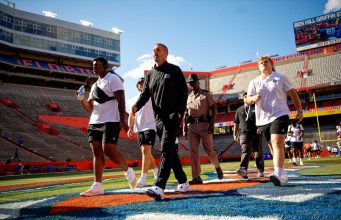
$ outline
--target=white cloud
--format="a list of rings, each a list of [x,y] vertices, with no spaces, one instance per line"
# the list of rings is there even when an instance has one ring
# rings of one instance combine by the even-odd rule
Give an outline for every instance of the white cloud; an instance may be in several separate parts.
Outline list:
[[[326,4],[325,5],[324,13],[328,13],[332,11],[337,11],[335,10],[341,9],[341,0],[328,0]]]
[[[137,58],[137,62],[139,63],[137,67],[123,74],[123,77],[126,78],[137,79],[143,76],[145,70],[149,70],[153,67],[154,63],[154,62],[153,58],[151,54],[144,54]],[[167,58],[168,62],[176,65],[182,67],[180,68],[190,69],[191,67],[191,63],[187,62],[183,57],[176,56],[169,54]]]
[[[126,110],[129,114],[131,110],[131,107],[135,104],[138,99],[140,94],[135,95],[134,97],[130,98],[127,100],[126,101]]]

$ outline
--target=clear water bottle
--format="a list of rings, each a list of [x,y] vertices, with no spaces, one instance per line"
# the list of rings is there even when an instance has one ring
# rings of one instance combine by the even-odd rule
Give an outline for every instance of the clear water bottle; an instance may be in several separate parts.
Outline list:
[[[78,100],[82,100],[84,98],[85,94],[85,88],[83,84],[79,89],[78,92],[77,98]]]

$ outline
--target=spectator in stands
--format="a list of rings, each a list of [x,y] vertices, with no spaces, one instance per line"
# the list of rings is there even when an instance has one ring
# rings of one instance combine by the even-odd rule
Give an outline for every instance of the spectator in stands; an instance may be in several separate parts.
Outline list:
[[[144,187],[146,184],[147,175],[149,167],[153,168],[154,175],[154,179],[157,179],[158,169],[156,165],[155,160],[152,154],[152,148],[155,142],[156,132],[156,124],[151,99],[149,99],[147,103],[138,111],[134,115],[132,112],[129,114],[128,123],[129,128],[128,135],[131,139],[133,133],[137,133],[138,138],[138,142],[142,155],[142,172],[140,177],[137,182],[137,187]],[[144,84],[144,78],[139,78],[137,85],[137,89],[141,92],[143,88]]]
[[[18,140],[18,144],[21,148],[23,146],[24,140],[22,136],[20,136]]]
[[[190,86],[192,90],[188,97],[184,120],[183,131],[184,136],[187,137],[187,130],[188,132],[188,137],[191,153],[192,180],[188,183],[192,185],[195,184],[203,184],[200,174],[201,170],[200,165],[199,146],[201,140],[205,150],[211,162],[214,166],[219,180],[224,178],[223,174],[218,158],[216,151],[213,144],[213,135],[214,125],[216,113],[216,105],[214,100],[211,94],[206,90],[201,89],[199,80],[197,74],[191,74],[188,78],[187,82]]]
[[[285,153],[287,153],[289,159],[289,163],[292,163],[292,159],[291,144],[291,137],[293,132],[292,131],[288,131],[287,135],[285,139]]]
[[[254,157],[256,162],[256,166],[258,170],[258,177],[264,177],[264,164],[263,151],[261,141],[262,135],[256,131],[258,131],[256,124],[255,109],[254,105],[249,105],[246,103],[247,93],[243,94],[244,105],[238,108],[235,114],[234,120],[233,137],[236,142],[238,139],[238,134],[239,132],[239,141],[241,148],[241,159],[240,168],[235,172],[240,176],[245,179],[249,178],[248,177],[248,169],[250,158],[251,153],[254,152]]]
[[[148,196],[152,197],[156,200],[164,200],[164,190],[169,177],[171,169],[178,169],[182,168],[179,162],[175,147],[175,142],[179,126],[185,110],[187,98],[187,86],[182,72],[179,67],[167,62],[168,48],[163,44],[158,43],[153,48],[153,56],[155,63],[154,67],[149,72],[146,76],[144,88],[137,102],[132,107],[132,112],[135,113],[143,107],[151,97],[156,120],[157,133],[161,141],[161,154],[158,178],[155,182],[153,187],[149,188],[146,192]],[[181,185],[187,186],[187,179],[178,180]]]
[[[80,194],[83,196],[91,196],[104,194],[104,192],[102,184],[103,172],[105,165],[105,156],[107,156],[123,170],[132,190],[136,187],[136,180],[134,170],[127,166],[124,156],[117,150],[117,145],[119,134],[121,128],[128,132],[128,126],[125,120],[125,100],[123,82],[118,75],[108,72],[108,61],[102,57],[98,57],[93,60],[93,72],[98,75],[98,80],[92,85],[88,100],[85,99],[83,94],[78,91],[76,93],[83,107],[86,111],[91,113],[88,129],[89,142],[93,152],[94,159],[93,163],[95,179],[90,189]]]
[[[17,147],[15,150],[14,160],[19,160],[19,156],[18,149]]]
[[[6,131],[4,134],[4,137],[7,141],[9,138],[9,133]]]
[[[287,95],[289,95],[297,110],[298,123],[303,120],[303,113],[301,103],[298,95],[287,75],[282,74],[275,72],[275,69],[273,61],[269,56],[263,56],[258,59],[258,67],[260,72],[260,76],[250,82],[248,88],[247,105],[255,104],[256,124],[265,136],[270,148],[272,147],[274,167],[274,173],[270,174],[270,179],[274,184],[276,186],[281,186],[285,184],[288,178],[285,170],[284,169],[284,149],[285,136],[287,132],[290,111],[287,104]]]
[[[293,156],[292,159],[292,164],[296,166],[298,161],[298,159],[301,166],[303,166],[304,165],[303,160],[303,143],[304,129],[302,125],[297,123],[297,121],[298,120],[295,119],[291,120],[291,123],[288,128],[289,133],[290,131],[292,132],[291,139],[291,151]]]

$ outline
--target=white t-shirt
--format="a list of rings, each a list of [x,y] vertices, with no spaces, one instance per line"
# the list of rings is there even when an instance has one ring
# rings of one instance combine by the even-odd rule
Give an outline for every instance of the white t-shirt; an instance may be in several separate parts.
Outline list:
[[[93,103],[93,110],[91,115],[90,118],[89,124],[97,124],[109,122],[118,122],[120,121],[120,117],[118,109],[118,103],[116,99],[114,99],[101,104],[95,101]],[[89,97],[89,100],[93,98],[93,94],[92,94],[96,85],[101,89],[110,97],[114,96],[114,92],[118,91],[119,90],[124,90],[123,83],[119,77],[114,74],[111,73],[107,73],[105,77],[103,79],[99,79],[96,83],[92,85]]]
[[[303,138],[301,137],[300,136],[300,132],[305,130],[301,124],[296,124],[296,126],[289,125],[288,128],[288,132],[291,131],[294,133],[291,136],[291,142],[303,142]]]
[[[134,127],[133,129],[135,133],[144,131],[149,130],[155,130],[156,132],[156,123],[153,109],[151,99],[149,99],[145,105],[138,111],[136,112],[135,117],[134,123]],[[139,96],[135,96],[137,97],[134,97],[133,103],[136,103],[137,99],[138,101]]]
[[[313,142],[311,150],[312,149],[314,151],[320,150],[319,149],[320,147],[318,143]]]
[[[265,125],[270,123],[281,116],[291,114],[287,104],[287,92],[293,88],[293,86],[289,79],[286,75],[275,72],[272,72],[267,78],[263,78],[260,75],[249,83],[247,94],[251,96],[259,94],[261,97],[261,99],[255,103],[256,121],[256,125],[259,126]]]

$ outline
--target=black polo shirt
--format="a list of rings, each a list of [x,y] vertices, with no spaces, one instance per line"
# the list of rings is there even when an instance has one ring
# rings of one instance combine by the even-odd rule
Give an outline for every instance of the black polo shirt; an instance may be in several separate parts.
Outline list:
[[[244,105],[240,107],[239,107],[236,112],[235,114],[234,123],[239,124],[239,128],[240,134],[257,134],[257,130],[255,114],[255,110],[254,106],[248,106]],[[247,114],[248,115],[248,119],[246,122]]]

